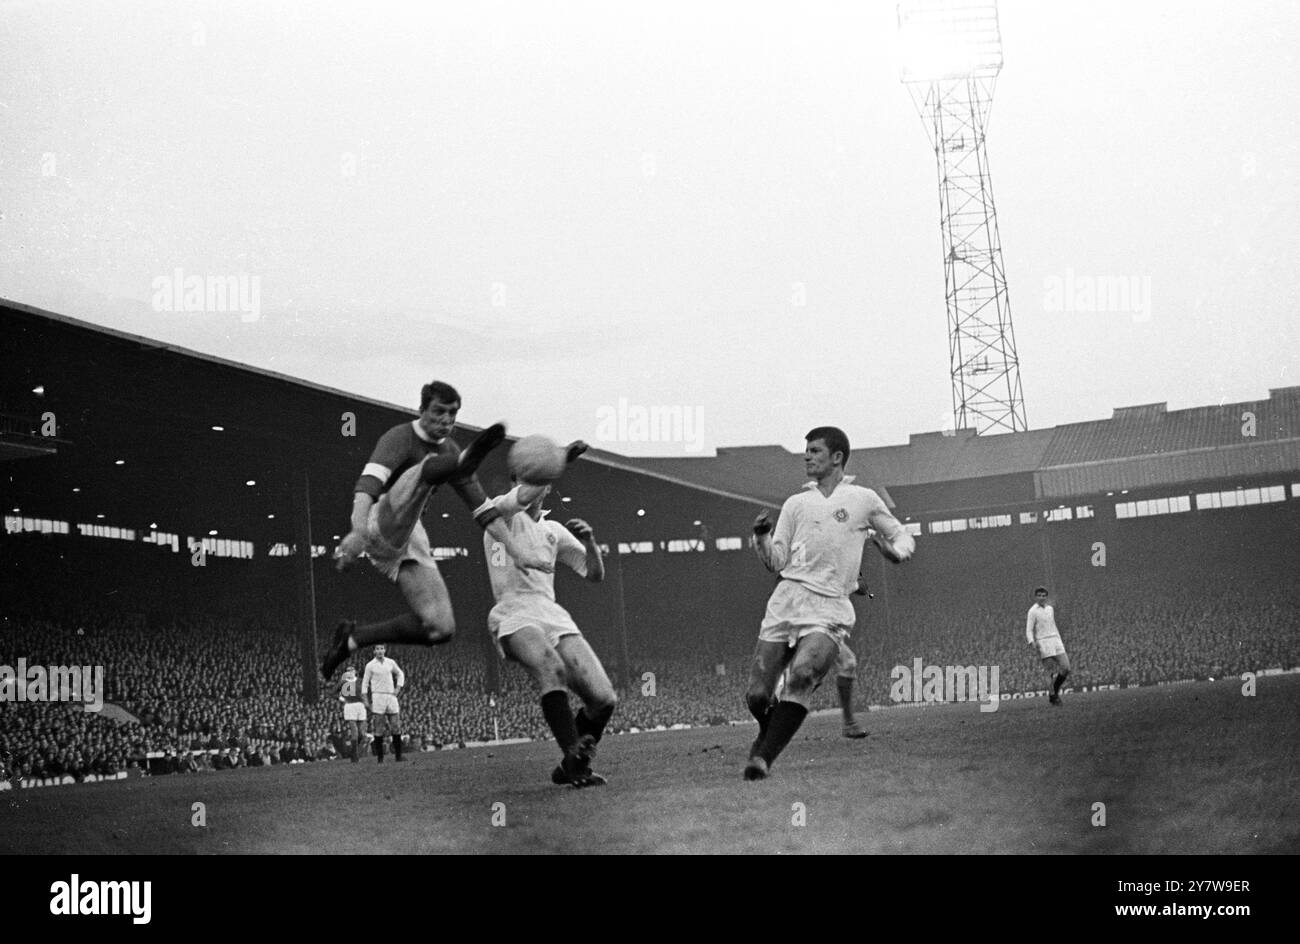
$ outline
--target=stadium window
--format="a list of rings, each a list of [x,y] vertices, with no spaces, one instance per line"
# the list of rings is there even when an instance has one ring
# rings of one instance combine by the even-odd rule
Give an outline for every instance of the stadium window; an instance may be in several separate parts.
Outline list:
[[[135,532],[131,529],[125,529],[115,526],[83,524],[78,524],[77,529],[82,536],[97,537],[124,540],[135,540]]]
[[[141,538],[144,543],[151,543],[160,546],[169,546],[174,552],[178,552],[178,536],[174,534],[153,531]]]
[[[45,519],[22,518],[18,516],[5,516],[5,533],[20,533],[24,531],[37,532],[44,534],[69,534],[69,526],[67,522]]]
[[[1292,498],[1300,498],[1300,483],[1292,483]]]
[[[906,522],[903,526],[906,531],[913,536],[921,536],[922,532],[922,525],[918,522]],[[739,542],[739,538],[734,539]]]
[[[1198,509],[1229,508],[1283,501],[1285,500],[1285,486],[1268,486],[1264,487],[1240,488],[1207,493],[1196,493],[1196,505]]]
[[[1075,509],[1075,514],[1077,519],[1091,518],[1095,517],[1095,512],[1092,506],[1088,505],[1078,506]]]
[[[435,560],[444,560],[456,557],[468,557],[469,553],[468,549],[463,547],[435,547],[432,551]]]
[[[666,542],[666,549],[669,553],[696,552],[700,552],[705,551],[704,542],[698,539],[677,539]]]
[[[741,537],[724,537],[715,540],[715,546],[717,550],[722,551],[740,550],[744,546]]]
[[[968,524],[971,529],[983,529],[1010,526],[1012,523],[1011,515],[991,515],[989,516],[976,517],[968,519]]]
[[[1156,499],[1151,499],[1117,503],[1115,507],[1116,517],[1121,519],[1186,512],[1191,510],[1191,496],[1182,495]],[[1198,507],[1205,507],[1199,500],[1202,496],[1198,496]]]
[[[326,547],[323,545],[312,545],[312,557],[313,559],[324,556],[326,553]]]
[[[1021,512],[1019,516],[1019,522],[1023,525],[1038,523],[1038,513],[1034,511],[1030,511],[1028,512]]]
[[[1071,509],[1067,507],[1062,507],[1048,510],[1044,512],[1043,519],[1049,522],[1054,522],[1072,520],[1073,515]]]
[[[654,549],[653,541],[644,541],[643,542],[623,543],[619,543],[619,554],[641,554],[652,553]]]
[[[267,557],[287,557],[292,555],[293,549],[288,545],[282,542],[277,542],[270,547],[267,553]]]

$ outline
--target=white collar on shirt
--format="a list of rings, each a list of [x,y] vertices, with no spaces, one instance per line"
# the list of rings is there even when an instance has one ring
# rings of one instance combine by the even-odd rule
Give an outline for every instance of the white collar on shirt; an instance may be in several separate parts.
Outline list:
[[[443,440],[438,440],[436,441],[427,435],[420,425],[418,419],[410,422],[417,437],[426,442],[436,444]]]
[[[856,477],[857,476],[845,474],[837,485],[840,484],[852,484]],[[816,489],[819,485],[814,479],[805,483],[802,488],[806,490]]]

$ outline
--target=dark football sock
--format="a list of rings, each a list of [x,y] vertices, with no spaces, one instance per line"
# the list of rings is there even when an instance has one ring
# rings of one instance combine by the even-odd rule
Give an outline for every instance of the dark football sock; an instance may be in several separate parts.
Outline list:
[[[584,706],[579,708],[574,717],[575,726],[578,736],[591,735],[596,742],[600,741],[604,729],[611,717],[614,710],[614,705],[608,705],[598,709],[593,715],[588,715],[589,709]]]
[[[421,620],[412,612],[388,620],[357,627],[351,635],[358,649],[381,643],[397,643],[430,646],[428,635],[421,625]]]
[[[401,759],[403,747],[401,736],[395,733],[392,737],[392,741],[394,753],[397,758]]]
[[[803,705],[789,701],[780,701],[773,711],[760,753],[770,766],[788,744],[801,725],[808,712]]]
[[[844,722],[847,726],[855,722],[852,704],[852,696],[854,680],[848,677],[837,677],[837,689]]]
[[[761,749],[772,717],[773,705],[769,699],[751,697],[747,699],[747,706],[759,725],[759,732],[750,750],[750,756],[755,756],[761,753]]]
[[[377,754],[377,762],[382,764],[384,757],[384,741],[382,736],[377,736],[374,741],[376,756]]]
[[[1067,672],[1055,674],[1053,684],[1053,693],[1058,694],[1066,679],[1069,673]]]
[[[570,708],[568,694],[566,690],[552,690],[541,696],[541,704],[544,717],[553,733],[560,749],[567,754],[576,744],[578,737],[573,714]]]

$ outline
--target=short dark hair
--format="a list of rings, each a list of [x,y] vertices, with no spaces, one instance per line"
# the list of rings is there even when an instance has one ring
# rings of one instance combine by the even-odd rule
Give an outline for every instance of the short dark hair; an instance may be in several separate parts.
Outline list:
[[[1048,588],[1040,586],[1034,589],[1034,595],[1041,593],[1045,595],[1049,594]]]
[[[806,441],[821,440],[825,442],[828,450],[832,455],[837,451],[842,453],[842,467],[846,467],[850,452],[850,444],[847,436],[840,428],[829,426],[821,426],[813,429],[807,433],[805,437]]]
[[[436,399],[444,403],[450,404],[454,403],[459,407],[461,403],[461,397],[457,390],[449,384],[439,381],[432,381],[422,387],[421,394],[420,412],[424,412],[427,408],[430,401]]]

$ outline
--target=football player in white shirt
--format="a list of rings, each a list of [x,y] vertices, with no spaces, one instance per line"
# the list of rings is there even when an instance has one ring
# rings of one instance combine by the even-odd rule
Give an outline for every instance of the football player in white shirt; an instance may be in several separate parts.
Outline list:
[[[1028,611],[1026,629],[1027,643],[1034,648],[1052,677],[1052,688],[1049,698],[1050,704],[1061,706],[1060,690],[1070,673],[1070,663],[1055,621],[1054,607],[1049,603],[1049,593],[1046,587],[1039,587],[1034,590],[1035,603]]]
[[[384,736],[391,733],[396,762],[403,761],[400,718],[398,698],[405,684],[405,674],[394,660],[386,658],[386,646],[378,643],[374,648],[374,657],[366,666],[361,687],[362,700],[368,700],[378,762],[382,764],[384,756]]]
[[[748,708],[760,724],[744,774],[747,781],[767,778],[769,768],[803,723],[810,697],[839,656],[840,644],[850,633],[856,617],[848,595],[857,588],[864,542],[870,538],[886,558],[897,563],[911,558],[916,542],[891,513],[875,491],[855,485],[843,472],[851,449],[846,435],[836,427],[818,427],[806,434],[805,471],[813,481],[784,503],[774,531],[766,511],[755,518],[753,546],[763,564],[783,577],[772,594],[759,633],[747,697]],[[772,703],[778,678],[789,667],[788,682],[779,702]]]
[[[605,778],[591,770],[591,758],[617,703],[616,693],[600,661],[567,612],[555,599],[553,569],[520,570],[509,557],[509,549],[485,534],[484,540],[495,604],[489,615],[489,629],[500,653],[525,667],[538,686],[542,711],[562,753],[562,760],[552,773],[553,783],[583,787],[606,784]],[[604,576],[603,558],[591,527],[584,520],[573,518],[563,525],[546,519],[543,504],[552,486],[520,483],[512,491],[491,500],[510,532],[516,546],[532,550],[547,563],[562,562],[589,581],[600,582]],[[569,689],[584,703],[575,715],[569,707]],[[575,447],[586,448],[579,442],[569,447],[569,454],[576,458]]]

